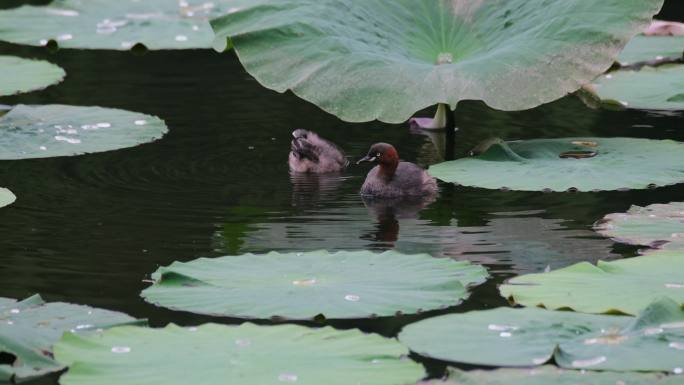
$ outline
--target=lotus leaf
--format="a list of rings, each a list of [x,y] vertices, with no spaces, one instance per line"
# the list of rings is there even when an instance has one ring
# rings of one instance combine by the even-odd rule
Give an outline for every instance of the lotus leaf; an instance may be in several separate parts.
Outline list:
[[[170,325],[162,329],[154,329],[125,326],[111,329],[99,334],[87,337],[67,333],[55,347],[55,357],[61,363],[69,366],[69,371],[60,380],[61,385],[94,384],[181,385],[249,384],[261,385],[291,383],[306,385],[340,385],[344,384],[385,385],[413,384],[424,376],[424,370],[419,364],[403,358],[409,351],[394,340],[375,335],[368,335],[356,330],[337,331],[331,328],[312,329],[295,325],[259,326],[247,323],[239,326],[230,326],[211,324],[187,328]]]
[[[501,294],[519,304],[526,306],[543,306],[550,309],[570,308],[576,311],[591,313],[619,312],[627,314],[636,314],[655,298],[666,296],[684,304],[684,251],[660,251],[648,255],[609,262],[598,261],[595,266],[587,262],[581,262],[571,266],[546,273],[522,275],[512,279],[500,287]]]
[[[684,311],[678,303],[666,298],[662,298],[650,304],[638,317],[584,314],[571,312],[553,311],[536,308],[513,309],[508,307],[435,317],[406,326],[399,336],[400,341],[407,345],[415,353],[443,360],[479,365],[502,366],[531,366],[544,364],[553,358],[558,365],[564,368],[625,371],[678,371],[684,364]]]
[[[105,151],[129,147],[159,139],[168,131],[162,120],[153,116],[116,109],[96,107],[82,107],[62,105],[29,106],[25,105],[17,105],[0,118],[0,159],[18,159],[66,156]]]
[[[669,140],[658,140],[623,138],[559,138],[504,142],[500,140],[493,143],[486,151],[479,155],[441,163],[431,166],[428,171],[431,175],[444,181],[469,186],[493,189],[505,189],[529,191],[580,191],[640,189],[684,182],[684,147],[682,143]]]
[[[210,21],[219,41],[229,39],[246,70],[263,85],[279,92],[289,90],[346,121],[367,121],[375,119],[393,123],[406,121],[415,112],[432,105],[447,104],[453,109],[460,100],[473,99],[482,100],[492,107],[505,110],[527,109],[559,98],[589,82],[609,67],[629,39],[649,25],[651,18],[661,7],[663,0],[568,0],[558,1],[536,0],[430,0],[417,3],[413,0],[271,0],[235,1],[230,13]]]
[[[684,110],[684,65],[678,64],[666,64],[655,67],[644,67],[639,70],[619,70],[600,76],[593,84],[593,90],[605,105],[623,108],[650,110]]]
[[[539,368],[525,369],[500,369],[489,371],[482,370],[464,371],[450,368],[447,380],[441,381],[432,381],[421,383],[425,385],[552,385],[667,385],[679,385],[684,379],[680,376],[668,376],[658,373],[638,373],[604,372],[569,370],[560,369],[553,366],[544,366]]]
[[[666,59],[681,59],[684,55],[684,36],[653,36],[637,35],[627,44],[622,52],[618,57],[618,61],[621,65],[625,66],[641,62],[665,60]]]
[[[211,48],[214,36],[207,20],[226,11],[225,4],[230,1],[224,0],[203,1],[198,0],[54,0],[47,6],[25,6],[13,9],[0,11],[0,40],[26,45],[43,46],[52,41],[64,48],[124,50],[128,50],[140,43],[151,50],[176,49]]]
[[[8,354],[16,358],[13,365],[0,364],[0,381],[19,380],[41,375],[65,368],[52,358],[52,345],[59,340],[63,333],[70,330],[75,333],[85,333],[95,330],[123,324],[141,322],[123,313],[60,302],[45,303],[40,296],[36,295],[19,302],[6,298],[0,298],[0,353]]]
[[[311,319],[320,314],[327,318],[335,319],[364,318],[376,316],[391,316],[398,312],[413,313],[456,305],[469,294],[466,287],[484,281],[487,275],[483,267],[449,259],[434,258],[427,254],[406,255],[393,251],[374,253],[369,251],[341,252],[314,251],[303,253],[288,253],[248,254],[209,259],[201,258],[185,263],[176,262],[155,272],[152,276],[156,283],[142,292],[142,296],[148,301],[164,307],[204,314],[245,318],[261,318],[280,317],[288,319]]]
[[[18,93],[33,91],[42,89],[54,84],[61,82],[65,75],[65,73],[60,67],[45,61],[23,59],[18,57],[0,55],[0,71],[3,79],[0,85],[0,96],[12,95]]]
[[[16,196],[9,190],[4,188],[0,188],[0,208],[11,204],[16,200]]]
[[[595,224],[594,229],[603,236],[609,237],[618,242],[636,245],[642,245],[654,248],[659,248],[665,245],[671,250],[684,250],[684,202],[672,202],[668,204],[653,204],[645,207],[633,206],[625,213],[617,213],[609,214]]]

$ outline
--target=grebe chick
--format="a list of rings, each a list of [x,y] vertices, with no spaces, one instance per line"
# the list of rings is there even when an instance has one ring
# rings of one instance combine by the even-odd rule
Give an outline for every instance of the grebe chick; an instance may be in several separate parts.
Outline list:
[[[345,154],[333,143],[322,138],[314,132],[303,129],[297,129],[292,132],[293,138],[291,142],[291,149],[288,162],[289,166],[292,171],[304,173],[322,173],[340,171],[344,169],[348,164]]]

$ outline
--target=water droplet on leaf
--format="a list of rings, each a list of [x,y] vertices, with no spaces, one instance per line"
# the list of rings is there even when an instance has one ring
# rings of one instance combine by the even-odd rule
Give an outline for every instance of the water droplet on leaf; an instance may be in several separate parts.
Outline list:
[[[356,295],[350,294],[346,295],[345,295],[344,299],[348,301],[355,302],[359,301],[360,299],[360,297]]]
[[[575,360],[572,362],[572,366],[575,367],[583,367],[594,366],[602,363],[606,361],[608,359],[604,356],[600,356],[585,360]]]
[[[284,382],[296,382],[298,379],[297,375],[288,373],[283,373],[278,376],[278,380]]]

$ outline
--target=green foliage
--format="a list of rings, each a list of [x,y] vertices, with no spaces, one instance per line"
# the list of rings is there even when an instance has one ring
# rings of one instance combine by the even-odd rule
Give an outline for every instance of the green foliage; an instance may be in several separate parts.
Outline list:
[[[155,272],[152,276],[156,283],[141,293],[145,299],[158,305],[180,310],[213,315],[264,319],[277,316],[289,319],[311,319],[321,314],[327,318],[366,318],[376,316],[392,316],[398,312],[411,313],[456,305],[469,295],[467,286],[483,282],[488,275],[483,267],[449,259],[438,259],[425,254],[407,255],[392,251],[377,254],[370,251],[340,252],[315,251],[303,253],[288,253],[248,254],[215,258],[202,258],[185,263],[176,262]]]
[[[0,96],[6,96],[24,92],[28,92],[42,89],[62,81],[65,75],[64,70],[57,66],[45,61],[30,60],[12,56],[0,56],[0,72],[2,75],[2,82],[0,82]]]
[[[663,0],[574,0],[556,1],[534,0],[429,0],[417,2],[413,0],[253,0],[233,0],[234,6],[230,13],[210,21],[219,40],[229,39],[246,70],[264,86],[279,92],[288,90],[346,121],[367,121],[375,119],[393,123],[405,121],[416,111],[435,104],[449,104],[453,110],[459,101],[469,99],[482,100],[494,108],[506,110],[528,109],[559,98],[589,82],[609,67],[625,44],[649,23],[662,4]]]
[[[625,138],[588,138],[541,139],[505,142],[499,140],[491,143],[490,147],[480,155],[446,162],[431,166],[428,172],[433,176],[444,181],[469,186],[493,189],[505,189],[529,191],[555,191],[576,190],[581,191],[635,189],[641,189],[684,182],[684,148],[682,143],[669,140],[656,140]]]
[[[56,0],[45,6],[24,6],[19,8],[0,11],[0,40],[21,44],[39,46],[47,45],[51,41],[64,48],[127,50],[140,43],[151,50],[176,49],[211,48],[214,37],[207,20],[226,12],[229,0],[204,1],[200,0],[114,0]]]
[[[64,332],[71,331],[78,334],[89,333],[95,330],[123,324],[141,322],[125,314],[117,312],[61,302],[45,303],[40,296],[36,295],[19,302],[6,298],[0,298],[0,351],[15,357],[14,365],[0,364],[0,381],[7,381],[11,379],[20,380],[60,370],[65,367],[52,359],[52,345],[61,337]]]
[[[684,36],[651,36],[637,35],[628,43],[618,57],[618,62],[624,66],[641,62],[653,61],[667,59],[681,59],[684,55]]]
[[[0,117],[0,159],[18,159],[68,156],[112,150],[129,147],[159,139],[167,132],[167,127],[161,119],[153,116],[116,109],[96,107],[82,107],[62,105],[50,105],[38,106],[16,105],[6,114]]]
[[[491,310],[446,315],[427,319],[405,327],[398,338],[415,353],[438,359],[480,365],[503,366],[531,366],[544,364],[552,359],[563,368],[626,371],[673,371],[684,366],[684,311],[678,303],[666,298],[655,301],[637,317],[600,315],[545,310],[536,308],[513,309],[504,307]]]
[[[656,67],[644,67],[639,70],[619,70],[600,76],[593,84],[593,90],[603,103],[621,108],[652,110],[684,110],[684,65],[674,64],[667,64]]]
[[[0,188],[0,208],[11,204],[16,200],[16,196],[9,190],[4,188]]]
[[[684,268],[684,251],[660,251],[644,256],[608,262],[599,261],[596,266],[587,262],[583,262],[564,268],[546,273],[524,275],[513,278],[500,287],[501,294],[518,304],[526,306],[543,306],[550,309],[570,308],[576,311],[591,313],[621,312],[627,314],[636,314],[656,298],[667,296],[684,305],[684,282],[682,272]]]
[[[489,371],[482,370],[464,371],[450,368],[447,380],[441,381],[431,381],[422,385],[552,385],[646,385],[679,385],[683,379],[682,376],[667,376],[660,374],[605,372],[566,370],[551,366],[544,366],[539,368],[527,369],[500,369]]]
[[[290,383],[305,385],[346,385],[350,384],[381,385],[413,384],[424,376],[423,366],[402,357],[408,354],[408,350],[394,340],[375,335],[368,335],[356,330],[339,331],[331,328],[313,329],[295,325],[261,326],[246,323],[239,326],[209,324],[185,329],[171,324],[162,329],[154,329],[123,326],[88,337],[66,334],[55,347],[55,357],[61,363],[69,366],[69,371],[60,380],[61,385],[118,385],[134,383],[140,385],[164,384],[169,385],[210,385],[223,384],[262,385]]]
[[[667,204],[653,204],[645,207],[633,206],[625,213],[616,213],[608,214],[594,225],[594,229],[600,234],[613,239],[618,242],[636,245],[642,245],[657,248],[664,247],[671,250],[684,250],[684,202],[672,202]]]

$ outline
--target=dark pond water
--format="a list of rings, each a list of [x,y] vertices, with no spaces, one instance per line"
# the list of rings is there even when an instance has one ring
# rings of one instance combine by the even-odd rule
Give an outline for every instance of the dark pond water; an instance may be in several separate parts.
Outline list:
[[[426,165],[440,161],[442,139],[413,133],[404,125],[344,123],[290,94],[281,95],[263,88],[242,69],[234,55],[202,51],[132,53],[62,50],[52,54],[42,49],[1,44],[0,53],[47,59],[64,67],[69,75],[64,83],[41,92],[0,99],[0,103],[97,105],[127,109],[161,116],[171,130],[162,140],[130,149],[77,157],[0,162],[0,185],[10,187],[18,197],[17,203],[0,211],[0,297],[22,298],[40,292],[47,300],[74,302],[123,311],[159,326],[171,322],[187,325],[211,321],[238,323],[231,319],[216,319],[156,308],[140,299],[139,292],[148,285],[142,281],[159,266],[197,258],[249,252],[361,249],[421,252],[484,264],[492,277],[474,290],[472,296],[450,313],[506,305],[496,286],[511,276],[566,266],[578,261],[629,257],[636,254],[636,248],[616,244],[591,232],[591,224],[607,213],[626,210],[630,206],[684,200],[684,185],[641,191],[593,193],[538,193],[493,191],[440,184],[440,197],[426,208],[365,205],[357,193],[368,168],[355,166],[342,176],[292,178],[286,164],[291,130],[301,127],[314,130],[342,146],[351,157],[361,156],[374,141],[395,143],[403,159]],[[457,112],[456,152],[459,156],[489,136],[513,139],[586,135],[684,139],[684,117],[675,115],[590,110],[572,96],[529,111],[510,113],[495,111],[478,102],[461,103]],[[356,327],[390,336],[420,316],[332,323],[339,328]],[[428,360],[432,375],[440,375],[444,364]],[[54,383],[54,378],[39,382]]]

